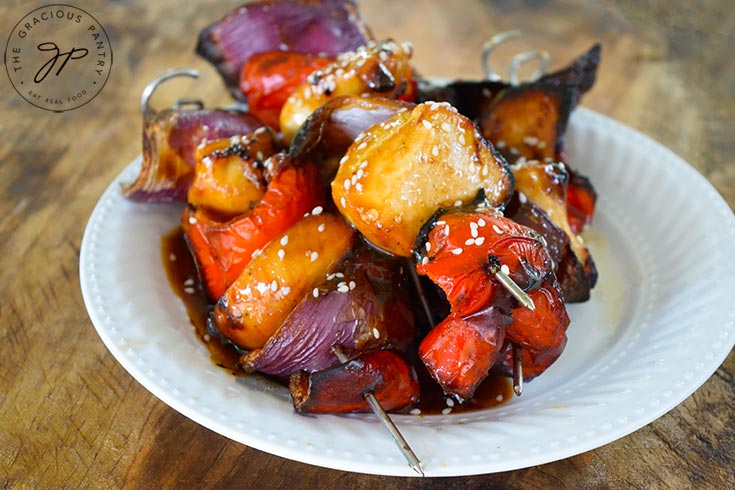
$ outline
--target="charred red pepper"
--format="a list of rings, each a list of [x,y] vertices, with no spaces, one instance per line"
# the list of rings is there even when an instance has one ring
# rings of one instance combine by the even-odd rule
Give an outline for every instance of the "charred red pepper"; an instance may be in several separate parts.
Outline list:
[[[419,346],[419,355],[431,375],[442,387],[445,392],[455,394],[464,399],[470,398],[479,384],[485,379],[502,349],[506,328],[512,321],[509,315],[508,300],[501,291],[491,306],[475,314],[464,317],[450,315],[430,331]]]
[[[562,295],[556,280],[548,280],[538,288],[528,293],[535,305],[535,311],[523,307],[515,308],[512,313],[513,321],[507,332],[507,339],[512,342],[522,347],[537,351],[552,349],[556,347],[562,342],[567,328],[570,322]]]
[[[188,244],[211,299],[217,300],[236,279],[252,258],[252,254],[288,228],[317,206],[324,205],[324,191],[316,167],[309,163],[299,166],[286,164],[269,183],[268,188],[259,203],[252,209],[241,216],[224,223],[217,221],[201,209],[186,208],[182,218],[182,224]]]
[[[254,55],[243,65],[240,78],[240,86],[243,96],[247,99],[249,111],[265,123],[277,130],[279,129],[279,118],[281,109],[288,98],[295,89],[305,81],[310,74],[332,63],[336,59],[332,57],[292,52],[276,51],[271,51]]]
[[[597,195],[595,190],[588,178],[570,170],[570,179],[567,186],[566,202],[568,222],[572,231],[577,234],[581,233],[584,229],[592,220],[594,213],[596,203]]]
[[[293,399],[294,407],[298,412],[317,413],[371,412],[370,406],[364,397],[368,393],[373,393],[380,405],[387,411],[396,411],[417,401],[419,397],[419,385],[415,372],[403,358],[391,351],[379,350],[366,353],[346,363],[327,370],[310,373],[301,371],[291,375],[289,389]]]
[[[507,219],[493,209],[486,208],[470,212],[462,211],[445,213],[429,224],[429,231],[419,238],[417,246],[417,271],[427,276],[445,291],[453,313],[464,316],[474,313],[488,304],[495,283],[490,270],[496,264],[507,269],[507,273],[522,289],[529,290],[537,286],[551,271],[551,261],[540,236],[531,229]]]
[[[418,271],[426,275],[444,290],[452,308],[452,314],[432,330],[420,344],[419,353],[429,372],[445,391],[469,399],[497,360],[506,337],[506,329],[518,325],[519,334],[528,332],[524,325],[528,318],[517,307],[511,315],[512,300],[506,291],[498,285],[494,276],[496,268],[500,268],[520,286],[535,296],[540,284],[553,278],[550,258],[542,240],[537,233],[504,217],[493,209],[480,208],[469,211],[462,210],[445,213],[427,225],[428,233],[423,233],[417,242]],[[544,313],[548,310],[558,313],[553,302],[539,305]],[[541,304],[546,297],[543,292],[538,296]]]

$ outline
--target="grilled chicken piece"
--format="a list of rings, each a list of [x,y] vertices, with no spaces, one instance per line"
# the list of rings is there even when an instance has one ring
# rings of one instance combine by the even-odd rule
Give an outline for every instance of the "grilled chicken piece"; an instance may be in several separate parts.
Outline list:
[[[247,265],[237,279],[219,300],[212,313],[213,323],[225,336],[241,348],[248,349],[261,348],[280,326],[305,294],[313,290],[352,247],[355,235],[351,227],[339,216],[323,213],[307,216],[270,241]]]
[[[339,55],[336,62],[311,74],[306,81],[293,92],[284,105],[280,117],[280,126],[286,141],[290,142],[310,115],[320,107],[334,98],[346,95],[366,96],[373,95],[385,98],[396,98],[409,95],[406,90],[413,87],[412,80],[413,71],[409,63],[412,52],[410,44],[387,40],[378,42],[370,42],[356,50]]]
[[[339,162],[358,135],[372,126],[383,122],[401,111],[413,108],[414,104],[400,100],[377,97],[342,96],[331,100],[311,114],[304,123],[292,141],[289,154],[293,157],[319,163],[321,179],[327,186],[333,179],[339,166]]]
[[[195,207],[201,207],[224,216],[233,217],[249,210],[260,200],[266,190],[267,184],[263,169],[263,165],[266,159],[278,151],[273,131],[265,126],[248,135],[205,142],[196,149],[196,161],[194,178],[188,193],[188,203]]]
[[[446,104],[423,103],[410,110],[405,110],[365,131],[351,145],[342,161],[332,184],[332,196],[339,210],[373,245],[399,256],[410,256],[416,239],[423,225],[438,209],[459,206],[475,200],[479,190],[483,192],[490,205],[503,206],[512,194],[512,176],[504,160],[477,132],[471,121]]]

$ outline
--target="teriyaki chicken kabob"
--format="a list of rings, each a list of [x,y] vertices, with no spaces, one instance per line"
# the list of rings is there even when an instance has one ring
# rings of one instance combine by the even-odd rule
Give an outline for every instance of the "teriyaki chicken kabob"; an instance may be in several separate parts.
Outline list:
[[[523,382],[542,374],[563,353],[569,321],[565,303],[587,301],[597,278],[594,263],[579,234],[593,217],[596,194],[590,181],[567,165],[563,139],[570,113],[593,83],[600,55],[597,45],[564,69],[518,85],[484,79],[437,85],[420,77],[412,64],[410,43],[373,39],[352,2],[344,0],[254,2],[237,9],[201,32],[197,51],[217,67],[233,96],[248,104],[248,111],[180,106],[157,113],[146,103],[157,83],[173,75],[195,76],[191,71],[173,71],[152,84],[144,94],[144,160],[140,176],[123,191],[131,200],[147,202],[185,201],[181,225],[211,307],[207,329],[213,340],[237,349],[241,371],[262,373],[287,380],[296,411],[314,413],[366,412],[399,411],[407,412],[418,404],[423,394],[415,369],[422,365],[455,405],[470,399],[491,371],[511,376],[518,396]]]

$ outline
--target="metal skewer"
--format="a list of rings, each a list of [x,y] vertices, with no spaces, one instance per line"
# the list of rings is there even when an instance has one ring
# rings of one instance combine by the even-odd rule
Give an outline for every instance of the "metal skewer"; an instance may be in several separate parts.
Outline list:
[[[178,77],[183,77],[198,78],[199,74],[197,70],[192,69],[174,68],[165,72],[151,81],[144,89],[141,96],[140,106],[142,114],[152,113],[156,112],[150,107],[150,99],[154,92],[160,84],[170,79]],[[203,108],[203,103],[196,99],[181,99],[176,101],[175,108],[177,109],[184,105],[195,105],[199,108]]]
[[[521,305],[535,312],[535,305],[531,297],[512,280],[502,269],[498,261],[490,264],[490,270],[498,280],[511,294],[515,298],[521,303]]]
[[[522,352],[522,347],[514,343],[512,345],[513,371],[513,389],[516,396],[521,396],[523,389],[523,375]]]
[[[377,400],[372,392],[368,392],[364,396],[374,413],[386,427],[390,433],[394,441],[411,468],[421,476],[425,476],[420,461],[395,424]],[[338,359],[340,363],[345,363],[349,361],[339,345],[332,346],[332,351]]]
[[[549,53],[545,50],[531,50],[526,52],[516,54],[511,60],[509,71],[509,81],[511,85],[517,85],[520,83],[518,72],[521,66],[525,63],[534,60],[538,60],[540,65],[538,69],[529,77],[528,82],[534,82],[544,75],[548,67],[550,59]],[[495,81],[501,81],[502,77],[497,73],[493,71],[490,65],[490,56],[494,49],[500,45],[510,40],[520,37],[522,34],[520,30],[512,30],[497,34],[484,43],[482,53],[482,66],[488,80]]]
[[[430,328],[433,328],[437,323],[434,318],[419,277],[414,264],[413,263],[410,258],[405,258],[405,267],[407,267],[417,294],[420,300],[427,320]]]

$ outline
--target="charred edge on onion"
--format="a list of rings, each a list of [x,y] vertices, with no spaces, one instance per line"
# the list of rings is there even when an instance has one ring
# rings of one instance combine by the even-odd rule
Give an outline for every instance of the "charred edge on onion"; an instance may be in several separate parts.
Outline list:
[[[503,90],[494,97],[487,112],[491,113],[496,105],[502,103],[504,99],[522,96],[528,90],[540,90],[556,96],[559,101],[559,115],[556,126],[556,138],[554,144],[554,152],[557,153],[561,151],[570,114],[577,105],[582,94],[589,90],[595,82],[597,68],[599,64],[601,48],[600,44],[595,44],[592,48],[575,60],[566,68],[544,76],[535,82],[528,82],[515,86],[510,86]]]

